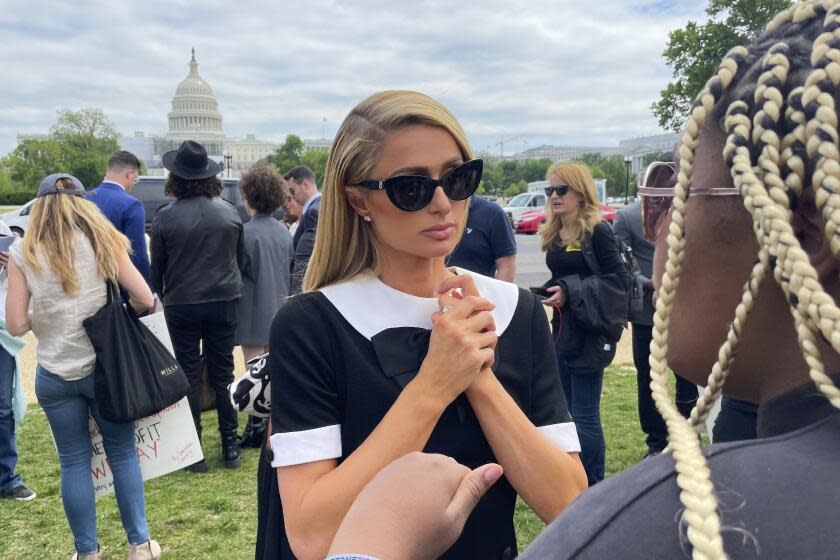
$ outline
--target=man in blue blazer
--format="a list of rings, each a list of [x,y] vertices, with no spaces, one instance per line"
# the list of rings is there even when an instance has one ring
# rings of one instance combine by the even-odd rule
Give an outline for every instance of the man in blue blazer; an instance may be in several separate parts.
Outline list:
[[[136,198],[130,194],[139,177],[140,162],[134,154],[126,151],[117,151],[108,159],[105,177],[100,185],[88,193],[87,199],[95,203],[116,228],[130,240],[132,252],[131,260],[150,286],[150,264],[145,237],[145,213],[143,204]],[[128,297],[124,293],[122,298]]]
[[[302,208],[298,226],[293,237],[294,255],[291,278],[290,295],[301,292],[304,275],[313,250],[319,214],[321,194],[318,192],[314,173],[307,166],[296,166],[283,175],[289,193],[298,203]]]

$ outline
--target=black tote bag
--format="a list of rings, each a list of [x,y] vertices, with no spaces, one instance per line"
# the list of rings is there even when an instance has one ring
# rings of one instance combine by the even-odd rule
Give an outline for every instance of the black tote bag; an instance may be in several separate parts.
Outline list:
[[[176,360],[168,350],[148,329],[139,319],[131,306],[122,304],[115,283],[109,280],[107,284],[107,303],[93,315],[82,322],[90,339],[96,355],[94,374],[94,385],[95,397],[101,413],[105,419],[118,423],[130,422],[153,414],[178,401],[186,395],[189,389],[189,382]]]

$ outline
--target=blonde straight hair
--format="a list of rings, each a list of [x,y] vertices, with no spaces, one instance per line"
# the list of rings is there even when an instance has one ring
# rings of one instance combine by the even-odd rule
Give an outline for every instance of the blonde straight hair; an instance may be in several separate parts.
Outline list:
[[[316,239],[303,284],[303,292],[318,290],[325,286],[346,280],[368,269],[378,272],[382,263],[374,233],[356,213],[349,202],[350,185],[369,179],[378,162],[383,144],[390,134],[407,126],[424,125],[438,127],[449,132],[458,146],[465,161],[473,159],[472,151],[462,128],[454,116],[438,102],[423,93],[395,90],[376,93],[359,103],[344,120],[334,139],[327,162]]]
[[[546,174],[546,181],[555,175],[560,179],[561,183],[570,187],[570,191],[578,194],[582,197],[582,201],[577,221],[577,228],[576,235],[568,241],[579,242],[592,233],[595,226],[602,220],[597,199],[594,181],[588,166],[582,163],[574,162],[556,162],[550,166]],[[546,197],[546,205],[547,223],[541,227],[542,242],[541,247],[545,253],[552,245],[560,242],[560,232],[562,228],[562,220],[560,216],[553,213],[550,208],[550,197]]]
[[[31,209],[30,226],[23,242],[23,254],[26,264],[38,273],[42,271],[42,260],[38,257],[43,257],[50,269],[57,275],[66,294],[72,296],[78,292],[78,280],[74,266],[75,254],[75,234],[80,231],[88,238],[96,258],[98,271],[101,277],[116,281],[118,274],[118,259],[121,252],[127,252],[131,249],[128,239],[116,229],[94,204],[80,197],[63,194],[50,194],[37,199]],[[68,179],[66,185],[58,184],[63,188],[74,188]]]

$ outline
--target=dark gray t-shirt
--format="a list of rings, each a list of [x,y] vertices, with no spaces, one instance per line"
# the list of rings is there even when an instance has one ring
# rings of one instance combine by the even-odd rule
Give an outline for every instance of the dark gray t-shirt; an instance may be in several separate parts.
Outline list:
[[[758,440],[713,446],[708,455],[719,504],[726,553],[730,559],[815,559],[840,558],[840,535],[837,518],[840,507],[840,414],[811,384],[785,394],[759,408]],[[678,524],[682,510],[672,457],[661,455],[643,462],[585,492],[558,518],[552,522],[521,556],[520,560],[603,559],[675,559],[691,557],[684,524]]]

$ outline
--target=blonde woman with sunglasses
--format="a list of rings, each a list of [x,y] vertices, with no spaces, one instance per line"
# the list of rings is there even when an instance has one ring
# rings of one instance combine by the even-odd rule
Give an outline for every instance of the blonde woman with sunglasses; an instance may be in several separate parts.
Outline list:
[[[840,95],[840,8],[837,0],[800,1],[777,15],[753,44],[730,51],[698,97],[679,147],[679,172],[676,187],[640,194],[661,199],[645,213],[646,230],[657,239],[653,277],[658,289],[651,356],[653,396],[669,430],[669,452],[647,460],[585,493],[538,537],[520,559],[691,558],[695,560],[837,558],[840,542],[837,521],[840,454],[840,193],[840,161],[837,105]],[[384,473],[397,482],[405,472],[414,474],[414,485],[428,489],[421,499],[410,499],[407,492],[395,494],[400,485],[372,483],[358,501],[372,503],[384,494],[401,507],[388,511],[391,520],[410,510],[414,525],[422,524],[424,537],[435,542],[447,536],[445,521],[465,509],[463,500],[450,507],[449,497],[442,500],[418,480],[436,458],[429,457],[414,470]],[[698,435],[713,402],[721,393],[759,404],[758,439],[702,448]],[[369,547],[341,530],[333,551],[361,553],[373,551],[382,558],[425,558],[403,552],[423,549],[401,523],[380,524],[368,508],[354,508],[346,523],[366,517],[369,534],[377,533],[377,542]],[[667,385],[671,367],[690,380],[708,386],[689,419],[679,414]],[[459,484],[466,473],[441,465],[435,473],[437,483]],[[398,542],[390,535],[409,535]]]
[[[549,167],[546,175],[549,185],[546,190],[548,222],[542,229],[542,247],[552,278],[545,286],[550,295],[542,303],[554,309],[552,324],[561,381],[582,446],[581,456],[590,487],[604,478],[606,447],[600,416],[600,402],[604,369],[612,360],[627,317],[629,276],[610,225],[602,221],[595,192],[595,185],[588,167],[580,163],[558,162]]]
[[[474,157],[461,127],[451,113],[429,96],[410,91],[388,91],[372,95],[352,110],[337,132],[327,165],[317,236],[301,294],[290,299],[275,317],[270,338],[270,371],[272,392],[271,445],[284,526],[271,526],[271,520],[262,515],[257,557],[322,559],[352,501],[377,472],[393,460],[412,451],[438,451],[475,466],[493,463],[484,473],[498,483],[466,524],[463,535],[442,557],[501,559],[517,555],[513,516],[517,494],[545,521],[550,521],[585,488],[576,432],[566,409],[545,313],[537,298],[514,285],[444,265],[444,259],[456,245],[466,222],[468,200],[480,184],[482,161]],[[262,478],[260,488],[271,488]]]

